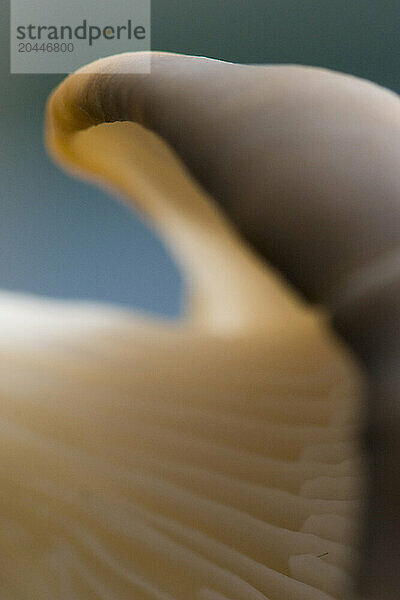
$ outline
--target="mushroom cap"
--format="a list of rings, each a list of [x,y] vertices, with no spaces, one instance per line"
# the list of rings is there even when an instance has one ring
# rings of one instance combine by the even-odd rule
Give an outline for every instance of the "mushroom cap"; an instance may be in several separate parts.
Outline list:
[[[332,330],[328,314],[305,301],[284,279],[246,244],[182,157],[180,144],[188,143],[181,126],[190,127],[190,112],[183,116],[180,98],[196,98],[191,108],[195,123],[206,99],[200,92],[203,73],[235,70],[238,93],[228,96],[217,80],[216,87],[232,119],[232,137],[224,142],[234,155],[235,117],[240,125],[244,89],[256,105],[261,95],[259,80],[284,76],[297,84],[300,71],[307,78],[308,68],[239,66],[204,59],[155,54],[152,75],[132,74],[141,54],[105,58],[68,77],[55,91],[48,102],[46,140],[51,154],[68,172],[109,188],[124,201],[139,206],[159,231],[184,269],[188,290],[187,310],[181,319],[166,322],[112,307],[1,295],[1,424],[4,535],[0,539],[0,555],[6,566],[0,592],[18,599],[39,598],[189,600],[321,600],[349,598],[357,557],[357,535],[362,496],[362,458],[358,444],[363,383],[360,366]],[[180,120],[167,122],[163,102],[175,99]],[[315,71],[316,80],[340,77]],[[193,69],[190,89],[180,85]],[[205,150],[195,130],[198,156]]]

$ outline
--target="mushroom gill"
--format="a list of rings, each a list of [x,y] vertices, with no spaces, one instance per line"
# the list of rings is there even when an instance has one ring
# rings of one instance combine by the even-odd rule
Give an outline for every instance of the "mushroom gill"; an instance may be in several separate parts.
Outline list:
[[[155,102],[151,94],[136,105],[135,90],[153,77],[128,72],[142,56],[128,54],[100,60],[68,77],[51,95],[47,109],[46,139],[51,155],[72,174],[109,188],[123,200],[141,208],[166,241],[187,278],[188,306],[182,318],[173,322],[145,317],[114,307],[54,301],[2,294],[0,316],[1,521],[0,554],[2,569],[0,596],[11,599],[110,600],[321,600],[350,598],[357,555],[356,538],[361,498],[361,467],[358,440],[362,379],[356,362],[331,330],[328,314],[307,303],[247,246],[205,190],[195,180],[175,150],[148,124],[147,107]]]

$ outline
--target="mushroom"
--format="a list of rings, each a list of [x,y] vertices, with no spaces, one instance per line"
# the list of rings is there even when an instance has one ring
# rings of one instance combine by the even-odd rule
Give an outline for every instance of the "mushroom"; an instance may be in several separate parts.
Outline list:
[[[251,83],[254,68],[287,80],[298,77],[302,67],[244,67],[216,61],[155,53],[151,75],[134,74],[145,54],[139,53],[103,58],[69,76],[51,95],[47,108],[46,141],[53,158],[73,175],[109,189],[123,201],[140,209],[164,239],[185,274],[188,292],[185,313],[176,321],[153,318],[110,306],[2,295],[0,317],[2,497],[0,551],[3,573],[0,596],[19,599],[256,600],[320,600],[351,598],[353,574],[358,561],[357,536],[362,496],[363,468],[359,442],[363,372],[350,351],[333,332],[327,311],[308,302],[248,245],[201,182],[201,162],[196,177],[185,160],[180,127],[190,127],[190,111],[203,111],[204,96],[195,94],[183,121],[167,122],[162,101],[182,103],[187,92],[180,78],[194,68],[196,92],[210,64],[220,69],[238,69],[237,87],[258,101],[259,88]],[[241,119],[240,94],[224,99],[232,121],[231,143],[235,142],[235,115]],[[223,95],[223,79],[215,84]]]

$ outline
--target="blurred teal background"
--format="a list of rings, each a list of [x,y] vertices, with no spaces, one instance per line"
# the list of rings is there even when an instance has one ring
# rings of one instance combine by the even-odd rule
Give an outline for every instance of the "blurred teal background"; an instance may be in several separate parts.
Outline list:
[[[0,288],[65,298],[78,298],[113,302],[168,316],[178,315],[182,305],[183,283],[180,274],[160,241],[138,215],[134,214],[97,189],[70,179],[56,168],[45,155],[42,139],[43,115],[46,97],[63,76],[43,75],[9,75],[9,5],[3,1],[0,22],[1,44],[0,150]],[[203,55],[242,63],[299,63],[323,66],[365,77],[400,92],[399,51],[400,9],[398,0],[152,0],[152,49]]]

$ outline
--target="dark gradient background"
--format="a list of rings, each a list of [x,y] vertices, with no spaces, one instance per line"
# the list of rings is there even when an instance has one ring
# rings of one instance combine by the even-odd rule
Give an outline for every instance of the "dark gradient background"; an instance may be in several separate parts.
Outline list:
[[[46,156],[42,140],[43,112],[47,96],[63,75],[9,75],[9,4],[1,0],[0,190],[0,288],[25,291],[48,296],[90,299],[114,302],[169,316],[178,315],[182,304],[183,283],[179,273],[163,245],[138,215],[132,213],[99,190],[72,180],[57,169]],[[152,4],[152,49],[202,55],[243,63],[299,63],[323,66],[368,78],[399,92],[399,43],[400,9],[397,0],[154,0]]]

